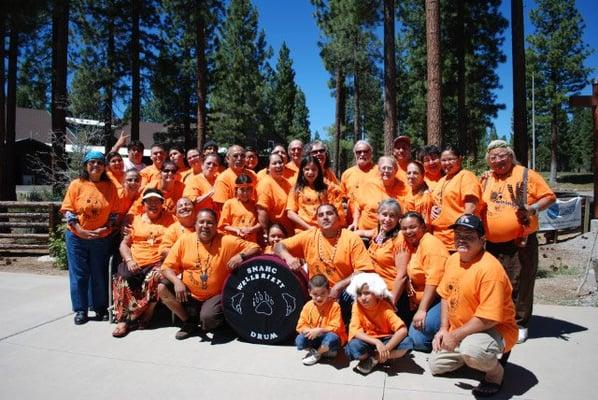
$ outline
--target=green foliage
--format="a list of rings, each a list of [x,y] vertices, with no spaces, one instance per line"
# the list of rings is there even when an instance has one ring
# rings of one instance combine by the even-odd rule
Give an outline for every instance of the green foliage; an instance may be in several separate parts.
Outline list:
[[[67,255],[65,241],[65,231],[66,227],[63,223],[56,228],[55,232],[50,232],[49,247],[49,253],[54,259],[54,266],[62,270],[67,270],[68,266]]]
[[[309,109],[307,108],[305,94],[298,86],[297,89],[294,101],[293,113],[293,117],[289,136],[287,136],[287,144],[291,138],[297,138],[306,143],[310,140],[310,132]]]

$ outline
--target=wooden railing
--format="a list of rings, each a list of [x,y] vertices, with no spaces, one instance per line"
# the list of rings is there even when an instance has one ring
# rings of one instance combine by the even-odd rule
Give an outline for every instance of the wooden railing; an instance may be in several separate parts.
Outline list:
[[[54,232],[58,224],[62,223],[62,217],[59,211],[61,203],[56,202],[0,201],[0,252],[21,253],[47,254],[50,232]]]

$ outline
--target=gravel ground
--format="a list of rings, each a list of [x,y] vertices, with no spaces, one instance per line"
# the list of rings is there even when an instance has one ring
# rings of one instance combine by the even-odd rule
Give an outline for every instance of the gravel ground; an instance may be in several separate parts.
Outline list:
[[[598,306],[598,296],[597,283],[592,267],[584,285],[578,297],[576,291],[583,278],[593,250],[594,258],[598,260],[598,246],[596,233],[590,233],[582,234],[577,233],[566,235],[560,235],[557,244],[546,243],[544,235],[540,233],[540,248],[539,252],[540,260],[539,270],[535,290],[535,302],[542,304],[576,305],[583,306]],[[30,257],[0,256],[0,271],[15,272],[24,272],[51,275],[67,275],[67,271],[56,269],[47,257]]]

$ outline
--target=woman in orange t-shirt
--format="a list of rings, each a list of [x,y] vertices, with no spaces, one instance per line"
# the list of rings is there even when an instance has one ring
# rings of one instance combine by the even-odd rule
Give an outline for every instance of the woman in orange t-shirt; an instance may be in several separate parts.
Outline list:
[[[202,170],[202,164],[201,153],[198,149],[192,148],[187,151],[186,156],[187,163],[189,164],[189,169],[180,174],[181,182],[186,183],[187,179],[193,176],[201,174]]]
[[[431,211],[431,226],[433,234],[441,240],[449,251],[455,251],[453,236],[452,230],[448,228],[460,216],[466,213],[475,214],[481,198],[481,187],[476,176],[470,171],[462,169],[463,155],[456,149],[448,146],[441,154],[441,164],[445,174],[437,183],[432,193],[434,204]]]
[[[265,233],[270,224],[277,223],[283,225],[288,233],[293,227],[292,222],[288,219],[286,207],[287,203],[288,195],[292,188],[291,183],[283,176],[285,168],[284,159],[278,154],[271,154],[269,160],[268,173],[262,176],[257,185],[257,207],[258,219]]]
[[[106,173],[108,177],[112,182],[120,193],[123,189],[125,175],[124,164],[122,157],[118,152],[109,152],[106,156],[107,167]]]
[[[107,176],[104,155],[97,151],[90,151],[83,158],[83,168],[79,178],[72,181],[67,190],[60,210],[66,217],[68,230],[65,235],[67,257],[69,268],[69,278],[72,307],[75,313],[74,320],[75,324],[80,325],[88,321],[88,308],[94,310],[98,319],[107,318],[108,297],[107,274],[108,261],[111,253],[113,240],[110,236],[117,221],[118,192],[114,185]]]
[[[261,226],[257,219],[257,213],[255,201],[251,199],[254,185],[250,176],[242,173],[235,179],[235,197],[231,199],[226,200],[223,205],[219,221],[218,227],[221,232],[235,235],[249,241],[257,244],[257,233],[261,230]]]
[[[324,178],[319,161],[314,156],[307,156],[302,160],[294,189],[289,194],[287,202],[287,216],[295,225],[296,233],[317,226],[316,211],[319,205],[326,203],[334,205],[338,212],[342,226],[344,226],[344,215],[342,205],[342,194],[339,187],[333,184],[328,184],[324,182]]]
[[[182,176],[190,169],[187,165],[184,149],[180,146],[176,145],[170,148],[169,153],[169,160],[176,164],[177,172],[176,179],[182,182]]]
[[[430,216],[431,210],[434,204],[433,198],[431,193],[424,178],[424,166],[418,161],[411,161],[407,166],[407,182],[410,188],[404,202],[405,212],[414,211],[420,214],[425,220],[426,224],[430,224]]]
[[[193,201],[195,205],[195,210],[198,211],[203,208],[214,208],[212,197],[214,193],[214,184],[217,176],[220,163],[219,155],[215,154],[208,154],[204,156],[201,173],[189,177],[185,182],[185,187],[182,196],[187,197]]]
[[[159,180],[150,182],[142,189],[154,188],[160,190],[165,200],[164,203],[164,209],[171,214],[174,215],[176,211],[176,203],[183,195],[185,186],[183,183],[176,179],[177,173],[177,168],[175,163],[171,161],[165,161],[162,167]],[[134,215],[141,215],[145,210],[140,198],[131,206],[130,213]]]
[[[286,229],[281,224],[275,223],[270,225],[267,234],[267,245],[264,250],[262,254],[275,254],[273,249],[276,243],[278,243],[284,239],[288,237]]]
[[[162,258],[159,250],[163,236],[168,226],[174,223],[174,217],[163,209],[164,199],[161,190],[150,188],[144,191],[142,198],[144,213],[134,217],[129,230],[121,242],[120,251],[123,261],[118,267],[118,271],[113,280],[113,292],[115,312],[117,325],[112,334],[115,337],[124,337],[129,331],[133,322],[140,328],[150,321],[157,302],[157,288],[160,278],[159,268]]]
[[[440,304],[436,289],[443,276],[445,264],[449,254],[440,240],[431,234],[426,232],[426,225],[422,216],[416,212],[408,212],[402,217],[400,225],[406,245],[403,251],[409,253],[408,258],[407,273],[409,280],[408,291],[410,310],[409,317],[403,320],[409,325],[409,334],[414,344],[414,349],[422,351],[430,351],[432,347],[432,339],[440,327]]]

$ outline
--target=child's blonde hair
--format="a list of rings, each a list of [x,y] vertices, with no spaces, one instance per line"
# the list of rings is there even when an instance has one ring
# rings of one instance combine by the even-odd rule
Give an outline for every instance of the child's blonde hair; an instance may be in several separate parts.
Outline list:
[[[364,285],[368,286],[369,291],[376,295],[377,297],[386,299],[387,300],[391,300],[392,298],[391,294],[386,285],[385,281],[376,273],[358,273],[353,276],[349,285],[346,290],[353,298],[357,298],[358,292],[362,289]]]

